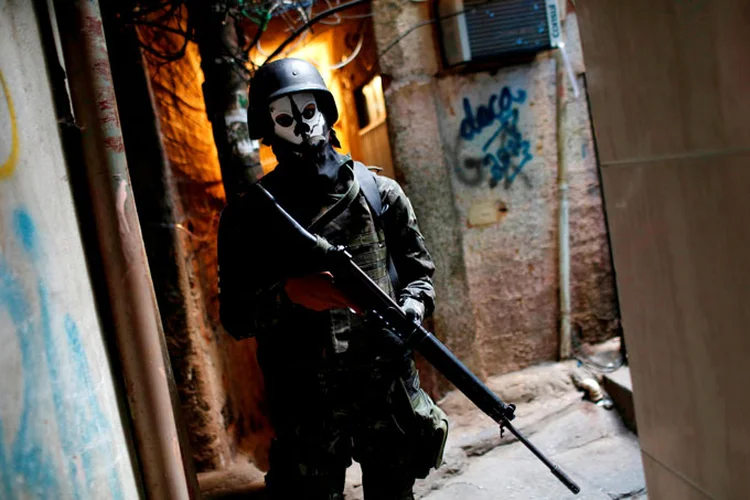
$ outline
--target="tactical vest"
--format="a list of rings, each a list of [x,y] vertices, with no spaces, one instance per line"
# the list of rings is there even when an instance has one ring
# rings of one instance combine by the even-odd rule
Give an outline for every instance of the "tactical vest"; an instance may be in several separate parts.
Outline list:
[[[394,289],[389,272],[389,263],[384,232],[365,196],[357,179],[352,176],[347,194],[343,195],[341,200],[323,209],[320,215],[309,224],[308,230],[325,238],[332,244],[345,246],[352,255],[354,260],[382,289],[395,298]],[[311,349],[322,349],[322,355],[335,355],[354,351],[364,354],[372,352],[370,338],[382,337],[378,326],[366,323],[365,319],[343,308],[320,312],[311,311],[293,303],[285,303],[275,337],[287,339],[281,348],[293,357],[295,350],[300,349],[300,357],[309,356]]]
[[[356,264],[361,267],[378,286],[393,297],[394,292],[388,267],[388,256],[384,232],[380,224],[376,224],[375,219],[358,182],[354,180],[355,188],[359,191],[352,202],[344,211],[323,227],[316,228],[316,232],[333,244],[345,246],[351,254]],[[338,309],[319,314],[328,314],[331,339],[335,353],[346,352],[354,336],[365,335],[366,328],[363,318],[347,310]]]

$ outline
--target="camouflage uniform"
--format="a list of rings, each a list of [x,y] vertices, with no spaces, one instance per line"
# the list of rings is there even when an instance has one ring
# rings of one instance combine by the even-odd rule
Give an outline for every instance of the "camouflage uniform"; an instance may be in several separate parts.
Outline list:
[[[416,468],[409,399],[420,388],[412,354],[377,325],[343,308],[316,313],[293,303],[284,295],[283,286],[286,277],[322,271],[314,262],[307,262],[269,235],[275,234],[248,196],[229,205],[222,214],[219,232],[220,299],[222,323],[235,338],[257,337],[258,358],[263,370],[272,423],[277,433],[270,452],[270,471],[265,479],[274,498],[334,499],[343,498],[345,471],[353,458],[361,464],[366,499],[410,499],[415,478],[425,475]],[[418,228],[415,214],[405,194],[393,179],[376,177],[384,209],[381,217],[375,220],[354,176],[350,158],[341,156],[340,176],[334,191],[318,198],[284,180],[284,164],[261,181],[296,220],[334,244],[346,245],[358,265],[382,288],[397,299],[414,298],[422,302],[429,313],[433,308],[434,292],[431,280],[434,267]],[[395,296],[386,265],[389,252],[403,287]],[[346,210],[336,211],[337,204],[346,203]]]

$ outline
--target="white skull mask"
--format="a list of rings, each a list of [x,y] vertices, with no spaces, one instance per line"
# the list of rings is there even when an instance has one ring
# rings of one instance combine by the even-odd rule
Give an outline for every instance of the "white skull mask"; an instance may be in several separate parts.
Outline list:
[[[270,103],[269,109],[274,125],[274,131],[277,136],[292,144],[298,145],[309,138],[315,136],[321,136],[325,135],[327,128],[325,117],[318,108],[315,97],[312,93],[303,92],[280,97]]]

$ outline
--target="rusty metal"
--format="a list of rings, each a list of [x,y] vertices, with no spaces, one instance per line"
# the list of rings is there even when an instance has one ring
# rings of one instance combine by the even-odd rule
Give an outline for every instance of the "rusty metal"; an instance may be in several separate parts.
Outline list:
[[[127,393],[137,454],[140,463],[144,489],[149,498],[178,499],[197,498],[199,494],[190,464],[190,459],[179,438],[179,419],[177,397],[145,252],[128,171],[101,17],[97,2],[82,0],[54,0],[76,123],[81,127],[84,165],[71,165],[72,169],[85,168],[101,256],[104,266],[116,337]]]

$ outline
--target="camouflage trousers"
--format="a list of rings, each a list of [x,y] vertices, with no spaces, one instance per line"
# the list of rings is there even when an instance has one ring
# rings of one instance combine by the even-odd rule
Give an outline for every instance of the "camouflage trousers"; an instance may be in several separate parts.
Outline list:
[[[325,369],[317,369],[315,374],[294,380],[294,386],[279,387],[266,378],[272,420],[276,433],[270,452],[270,468],[265,480],[272,499],[326,500],[343,499],[346,470],[355,459],[362,467],[365,500],[412,500],[415,475],[412,465],[415,456],[415,446],[407,434],[408,427],[399,421],[400,401],[394,395],[396,387],[403,387],[399,379],[418,383],[417,373],[411,357],[400,362],[396,370],[384,369],[370,365],[352,366],[348,363],[333,363]],[[291,370],[302,376],[299,365]]]

